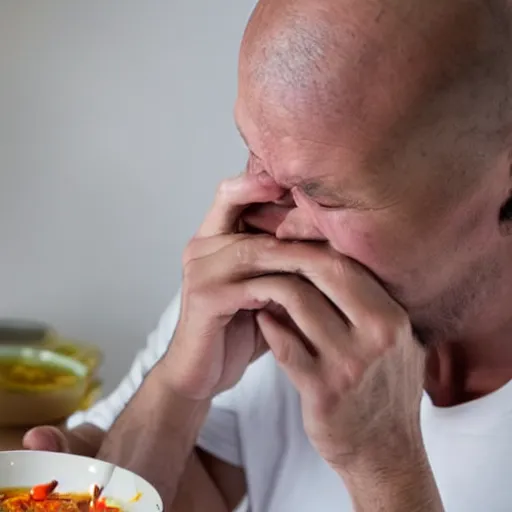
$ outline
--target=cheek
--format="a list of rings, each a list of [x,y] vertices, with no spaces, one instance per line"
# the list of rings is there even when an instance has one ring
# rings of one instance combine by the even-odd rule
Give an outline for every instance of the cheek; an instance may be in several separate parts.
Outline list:
[[[416,254],[411,248],[411,238],[408,226],[402,224],[400,228],[383,212],[357,212],[353,210],[327,210],[317,206],[306,198],[296,194],[296,201],[299,207],[309,214],[317,229],[336,251],[353,259],[369,269],[387,283],[398,285],[399,282],[409,280],[416,274],[419,264],[424,257],[423,250],[419,250],[418,244]]]
[[[350,212],[318,212],[315,216],[318,228],[336,251],[355,260],[373,273],[393,296],[403,304],[413,299],[416,292],[410,291],[419,289],[426,290],[426,286],[419,286],[424,280],[417,260],[413,254],[396,239],[382,223],[375,219],[368,218],[368,214],[361,214]]]
[[[344,212],[331,212],[317,211],[315,214],[315,220],[318,228],[336,251],[350,257],[371,268],[383,259],[383,245],[374,228],[362,219],[359,214]]]
[[[370,217],[368,212],[363,213],[347,210],[326,210],[316,205],[301,193],[294,193],[294,197],[299,208],[303,209],[312,218],[316,228],[336,251],[357,261],[377,273],[377,269],[382,269],[383,262],[389,261],[390,254],[383,234],[382,223]]]

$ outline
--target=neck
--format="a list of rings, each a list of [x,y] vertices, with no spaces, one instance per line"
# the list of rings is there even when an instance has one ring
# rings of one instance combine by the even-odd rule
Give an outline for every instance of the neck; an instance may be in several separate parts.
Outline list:
[[[457,405],[489,394],[499,389],[512,379],[512,318],[499,329],[492,332],[480,333],[476,336],[469,336],[463,340],[448,341],[437,344],[429,348],[427,362],[425,387],[435,405],[443,407]]]

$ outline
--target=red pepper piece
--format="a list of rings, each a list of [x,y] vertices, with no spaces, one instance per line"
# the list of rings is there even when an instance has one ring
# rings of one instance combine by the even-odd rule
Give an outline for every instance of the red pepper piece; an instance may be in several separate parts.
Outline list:
[[[55,490],[58,485],[58,481],[54,480],[49,483],[34,486],[31,490],[30,493],[31,498],[36,501],[43,501],[48,498],[49,495]]]
[[[104,512],[108,510],[105,498],[101,498],[95,502],[94,505],[94,512]]]

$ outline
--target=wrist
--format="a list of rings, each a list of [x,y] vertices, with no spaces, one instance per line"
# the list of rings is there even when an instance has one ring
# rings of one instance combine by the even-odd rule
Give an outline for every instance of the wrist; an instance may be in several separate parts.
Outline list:
[[[359,512],[378,510],[394,512],[442,512],[443,508],[435,480],[426,454],[424,450],[417,453],[401,455],[391,454],[385,459],[380,458],[371,460],[362,458],[350,466],[338,471],[351,495],[355,506],[354,509]]]
[[[395,424],[390,426],[385,423],[383,428],[375,422],[357,435],[352,436],[353,441],[341,456],[331,458],[336,470],[351,472],[380,471],[382,467],[390,468],[399,472],[403,466],[416,464],[421,461],[428,461],[420,425],[419,414],[415,421],[405,422],[399,425]]]
[[[334,468],[338,473],[349,474],[367,474],[378,473],[386,469],[391,474],[400,474],[405,468],[429,466],[428,459],[422,439],[418,437],[406,440],[402,437],[399,439],[394,439],[389,438],[373,445],[368,444],[360,447],[351,453],[346,455],[342,460],[340,465]]]
[[[147,472],[151,472],[152,457],[162,457],[158,447],[165,439],[166,452],[172,455],[173,464],[181,467],[187,460],[195,444],[199,432],[204,422],[210,406],[210,401],[194,401],[178,395],[169,385],[165,370],[158,362],[145,379],[141,387],[107,434],[96,458],[111,462],[136,472],[144,476]],[[132,446],[136,440],[137,450]]]
[[[154,367],[151,373],[151,385],[154,389],[155,394],[158,398],[158,402],[161,403],[163,408],[173,412],[171,421],[177,421],[180,425],[185,424],[198,424],[198,429],[202,425],[211,405],[211,399],[196,399],[181,393],[179,389],[174,386],[168,374],[168,369],[163,360]]]

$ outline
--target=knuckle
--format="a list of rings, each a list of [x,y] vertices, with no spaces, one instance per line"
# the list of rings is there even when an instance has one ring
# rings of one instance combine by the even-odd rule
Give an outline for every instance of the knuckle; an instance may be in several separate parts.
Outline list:
[[[383,315],[374,315],[367,323],[368,334],[373,345],[378,352],[383,352],[394,346],[403,339],[406,334],[410,332],[410,323],[406,314],[399,311],[393,311]]]
[[[341,281],[345,282],[352,281],[356,278],[359,278],[363,276],[368,277],[368,272],[357,262],[347,257],[338,255],[333,261],[331,268],[334,274],[335,278]]]
[[[241,266],[245,266],[250,264],[254,262],[257,256],[257,251],[255,246],[254,241],[249,238],[244,238],[237,242],[234,247],[236,263]]]
[[[216,194],[216,200],[219,201],[226,201],[231,196],[233,179],[226,179],[222,181],[221,181],[217,187]]]
[[[182,269],[182,275],[185,288],[189,288],[194,281],[194,278],[197,277],[197,268],[195,264],[194,260],[189,260],[184,262]]]
[[[390,323],[387,319],[380,316],[374,316],[372,320],[368,324],[369,333],[373,347],[379,352],[387,350],[396,343],[396,330],[394,325]]]
[[[364,376],[366,372],[366,366],[362,360],[354,358],[350,358],[343,362],[343,369],[340,373],[340,378],[339,387],[345,390],[350,389],[356,387],[360,383]]]
[[[188,242],[188,243],[185,247],[182,254],[182,265],[184,266],[188,265],[191,261],[195,259],[195,255],[197,254],[197,240],[193,239]]]
[[[248,241],[254,245],[255,251],[260,253],[275,250],[281,246],[281,242],[276,238],[272,236],[264,234],[248,236]]]
[[[348,273],[352,270],[352,266],[347,258],[341,257],[343,258],[336,258],[330,261],[329,270],[333,272],[334,278],[339,281],[346,281]]]
[[[210,285],[205,285],[201,283],[189,283],[183,283],[183,294],[184,304],[189,310],[192,305],[195,311],[199,311],[206,312],[212,310],[212,304],[218,303],[219,295],[218,290],[216,290]]]
[[[245,236],[235,245],[235,256],[238,263],[244,265],[253,264],[261,259],[264,252],[271,251],[278,247],[279,241],[269,236]]]
[[[272,251],[277,249],[282,246],[282,242],[278,239],[273,236],[262,234],[264,235],[259,235],[255,238],[253,237],[254,240],[258,240],[261,246],[262,250]]]

